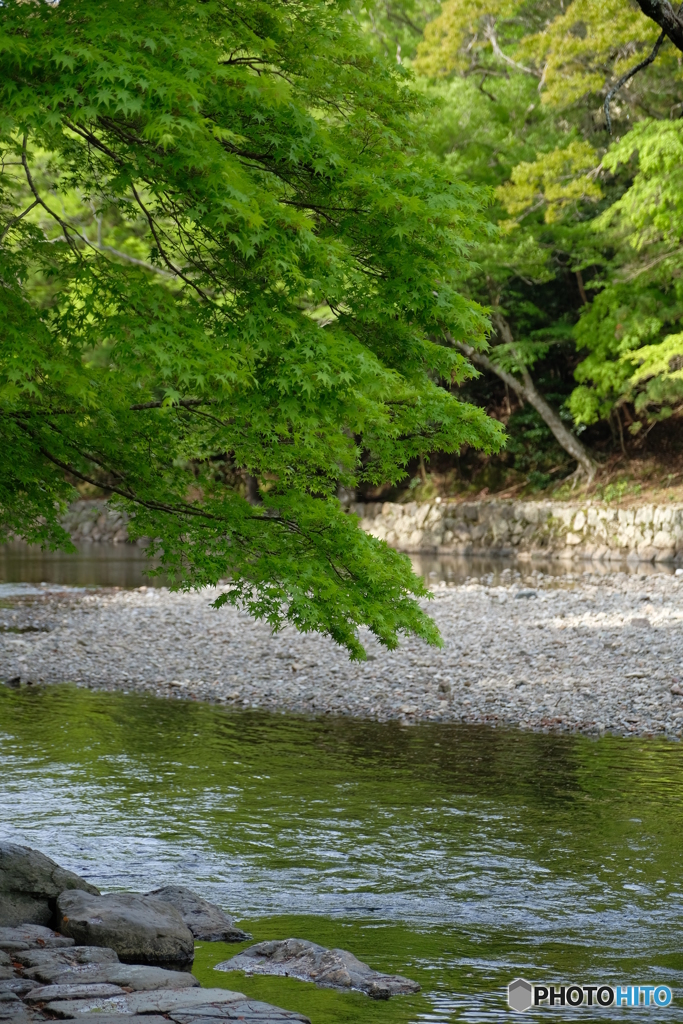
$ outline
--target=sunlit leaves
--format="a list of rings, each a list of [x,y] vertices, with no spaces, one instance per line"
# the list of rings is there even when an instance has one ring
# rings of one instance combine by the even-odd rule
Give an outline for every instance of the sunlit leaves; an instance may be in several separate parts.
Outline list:
[[[7,0],[0,25],[1,195],[7,330],[0,342],[1,418],[4,528],[60,542],[54,500],[64,495],[63,475],[100,484],[127,505],[139,530],[158,539],[164,563],[179,586],[198,586],[231,575],[234,597],[276,627],[287,618],[303,629],[322,629],[358,655],[356,628],[364,622],[389,646],[403,629],[434,639],[433,628],[413,600],[424,591],[405,561],[361,532],[333,498],[338,483],[398,481],[411,458],[468,444],[496,449],[502,433],[481,411],[457,402],[440,383],[463,379],[469,369],[460,355],[436,342],[447,334],[481,345],[487,328],[484,310],[459,290],[472,246],[484,228],[481,211],[487,193],[459,182],[424,146],[431,105],[408,84],[404,70],[361,36],[347,3],[267,0],[63,0],[57,5]],[[265,504],[254,509],[233,487],[244,471],[259,477]],[[11,464],[13,446],[24,453],[15,465],[46,494],[39,502]]]

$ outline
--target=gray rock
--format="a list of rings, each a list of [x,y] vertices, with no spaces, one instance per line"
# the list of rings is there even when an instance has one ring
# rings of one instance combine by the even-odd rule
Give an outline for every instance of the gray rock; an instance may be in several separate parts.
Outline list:
[[[7,842],[0,842],[0,927],[12,927],[29,922],[48,926],[53,918],[55,900],[65,890],[78,888],[91,893],[98,893],[97,889],[79,876],[58,866],[55,862],[41,853],[24,846]]]
[[[38,967],[26,972],[45,984],[66,985],[113,984],[134,991],[152,991],[160,989],[176,990],[200,986],[198,981],[190,972],[172,971],[152,966],[118,964],[92,965],[65,971],[63,967]]]
[[[397,975],[385,975],[374,971],[349,952],[338,949],[329,949],[306,940],[291,938],[286,940],[262,942],[253,946],[234,957],[217,965],[214,969],[224,971],[241,970],[248,974],[261,974],[287,976],[314,983],[321,987],[358,990],[378,999],[386,999],[395,994],[410,994],[421,990],[418,983]]]
[[[193,936],[175,907],[154,898],[132,893],[93,895],[76,889],[64,893],[58,898],[59,926],[62,932],[73,937],[79,944],[112,947],[120,957],[140,963],[191,962],[194,955]]]
[[[25,997],[26,1002],[47,1002],[58,1000],[104,998],[125,994],[120,986],[109,984],[89,984],[59,984],[39,986],[31,990]]]
[[[44,1023],[45,1019],[40,1011],[28,1008],[19,998],[0,1000],[0,1021],[7,1021],[13,1024],[33,1024],[37,1021]]]
[[[0,981],[6,981],[12,979],[14,976],[14,972],[12,966],[0,966]]]
[[[9,980],[0,982],[0,993],[13,993],[19,997],[23,997],[28,992],[35,987],[35,982],[30,979],[23,978],[23,977],[16,976]]]
[[[210,989],[195,988],[176,991],[161,990],[154,992],[140,992],[116,996],[106,999],[66,1000],[55,1001],[47,1004],[47,1010],[62,1018],[69,1018],[81,1014],[98,1013],[98,1022],[100,1013],[131,1014],[166,1014],[176,1010],[189,1009],[201,1006],[241,1001],[247,999],[244,994],[225,989]]]
[[[31,949],[62,948],[74,946],[74,940],[58,933],[42,925],[32,924],[24,924],[16,927],[0,927],[0,950],[13,952]]]
[[[0,949],[0,966],[11,966],[12,961],[8,953]]]
[[[183,920],[197,940],[207,941],[243,942],[253,937],[249,934],[244,932],[234,926],[233,921],[221,908],[201,897],[188,888],[179,886],[166,886],[148,893],[147,895],[168,903],[179,911]]]
[[[13,958],[25,968],[58,968],[62,970],[76,969],[96,964],[119,964],[118,956],[114,950],[103,947],[75,946],[68,949],[37,949],[17,952]]]
[[[168,1019],[160,1015],[129,1015],[124,1018],[126,1024],[169,1024]],[[99,1013],[96,1019],[98,1024],[122,1024],[122,1014]],[[73,1017],[79,1016],[74,1013]]]
[[[281,1024],[286,1021],[294,1021],[303,1024],[311,1024],[310,1019],[296,1012],[285,1010],[257,1000],[246,1000],[235,1003],[224,1004],[218,1007],[202,1007],[195,1011],[187,1012],[171,1012],[170,1017],[177,1024],[218,1024],[222,1021],[238,1021],[244,1024]]]

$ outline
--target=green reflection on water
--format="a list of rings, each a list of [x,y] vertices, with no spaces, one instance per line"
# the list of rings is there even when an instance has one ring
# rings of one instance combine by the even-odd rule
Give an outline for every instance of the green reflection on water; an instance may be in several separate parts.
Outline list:
[[[104,888],[148,889],[165,882],[188,884],[228,907],[257,940],[293,935],[347,948],[376,968],[417,978],[423,995],[377,1004],[358,994],[340,994],[290,980],[215,973],[212,966],[241,947],[201,944],[194,969],[204,984],[227,986],[308,1014],[318,1024],[501,1019],[504,986],[517,973],[535,980],[657,981],[679,987],[683,981],[683,843],[683,752],[680,745],[657,741],[580,738],[439,725],[417,727],[236,712],[194,703],[56,687],[21,691],[0,690],[0,833],[23,839],[90,877]],[[680,1008],[658,1012],[658,1020],[674,1019]]]

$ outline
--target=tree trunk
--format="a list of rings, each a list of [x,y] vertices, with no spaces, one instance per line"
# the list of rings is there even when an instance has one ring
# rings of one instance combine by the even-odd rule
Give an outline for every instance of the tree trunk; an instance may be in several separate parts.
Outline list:
[[[471,346],[450,338],[451,343],[472,362],[479,367],[495,374],[521,398],[529,403],[539,414],[551,431],[562,448],[577,462],[580,469],[591,483],[597,468],[596,464],[579,440],[564,424],[556,412],[537,390],[527,368],[521,364],[522,381],[496,364],[488,356],[478,352]],[[502,316],[494,313],[492,319],[498,333],[507,344],[513,343],[510,327]]]
[[[260,499],[258,481],[256,477],[250,474],[245,474],[246,492],[246,497],[248,502],[252,505],[256,505],[260,503]]]
[[[683,52],[683,20],[679,10],[675,10],[668,0],[636,0],[643,13],[657,24],[680,51]]]

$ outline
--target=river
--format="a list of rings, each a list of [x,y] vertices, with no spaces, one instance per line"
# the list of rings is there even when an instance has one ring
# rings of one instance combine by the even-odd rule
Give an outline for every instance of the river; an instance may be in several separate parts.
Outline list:
[[[423,993],[378,1004],[361,995],[322,990],[287,978],[253,978],[213,972],[213,965],[242,947],[199,943],[194,969],[203,984],[229,986],[310,1016],[313,1024],[406,1024],[499,1021],[508,1017],[504,987],[516,975],[540,982],[663,983],[680,992],[683,985],[683,747],[675,742],[605,737],[601,740],[452,725],[413,726],[230,710],[205,704],[56,686],[16,690],[0,687],[0,836],[37,847],[107,890],[146,890],[167,883],[187,884],[225,906],[257,940],[297,936],[349,949],[376,968],[404,974],[421,982]],[[602,1018],[681,1020],[680,1004],[667,1009],[602,1011]],[[554,1019],[585,1019],[590,1012],[555,1007]]]

